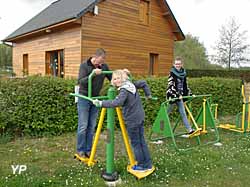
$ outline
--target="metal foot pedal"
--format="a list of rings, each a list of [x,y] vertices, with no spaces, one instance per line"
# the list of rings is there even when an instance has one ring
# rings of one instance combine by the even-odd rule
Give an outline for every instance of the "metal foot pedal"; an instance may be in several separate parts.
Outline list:
[[[133,170],[131,165],[128,165],[127,167],[127,171],[133,175],[138,179],[141,179],[146,177],[151,174],[155,171],[155,167],[153,166],[152,165],[152,169],[145,171],[137,171]]]

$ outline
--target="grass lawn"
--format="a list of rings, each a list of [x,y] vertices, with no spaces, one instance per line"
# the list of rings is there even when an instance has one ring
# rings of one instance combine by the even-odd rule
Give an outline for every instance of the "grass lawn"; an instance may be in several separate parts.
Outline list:
[[[222,146],[213,146],[215,145],[202,146],[187,152],[176,152],[172,145],[170,140],[164,140],[163,144],[158,144],[148,143],[153,161],[156,167],[156,171],[151,175],[141,180],[137,180],[134,176],[126,172],[126,168],[128,160],[121,136],[119,130],[116,130],[115,145],[115,167],[118,172],[122,182],[121,186],[131,186],[135,187],[140,186],[149,186],[200,187],[206,186],[231,187],[240,186],[245,187],[249,186],[250,178],[250,136],[245,136],[241,134],[229,131],[219,130]],[[32,138],[28,137],[20,138],[10,141],[8,136],[4,136],[0,137],[0,186],[36,187],[45,186],[105,186],[104,180],[100,176],[105,167],[105,132],[103,132],[98,145],[96,158],[100,161],[93,167],[88,167],[78,161],[74,160],[73,157],[75,150],[76,138],[75,133],[69,133],[58,136],[49,136],[41,138]],[[27,165],[27,170],[19,174],[13,174],[11,165]],[[191,140],[179,138],[178,143],[187,142]],[[146,136],[147,138],[150,129],[146,129]]]

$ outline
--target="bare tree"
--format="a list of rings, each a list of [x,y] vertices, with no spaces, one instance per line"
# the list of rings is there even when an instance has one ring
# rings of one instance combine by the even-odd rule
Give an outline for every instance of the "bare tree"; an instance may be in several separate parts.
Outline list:
[[[234,20],[236,19],[232,17],[226,25],[222,25],[219,31],[219,39],[216,43],[216,45],[214,48],[216,52],[213,59],[214,60],[219,64],[227,66],[229,70],[230,69],[232,65],[236,65],[240,68],[240,65],[245,63],[249,61],[249,58],[248,58],[246,53],[249,46],[250,45],[246,44],[247,36],[246,38],[247,31],[240,31],[240,24],[239,24]]]

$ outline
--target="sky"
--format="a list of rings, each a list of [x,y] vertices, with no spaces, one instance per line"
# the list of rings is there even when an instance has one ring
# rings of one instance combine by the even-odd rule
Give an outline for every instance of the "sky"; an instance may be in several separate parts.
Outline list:
[[[237,23],[241,25],[241,30],[247,30],[247,43],[250,44],[250,23],[249,19],[250,15],[249,11],[250,7],[250,0],[167,0],[168,3],[172,11],[184,34],[190,33],[194,36],[198,37],[200,42],[203,43],[206,48],[209,56],[213,53],[212,47],[214,46],[219,37],[219,28],[227,23],[232,16],[236,19]],[[1,0],[0,7],[0,41],[6,37],[18,28],[49,5],[56,0]]]
[[[234,17],[236,21],[240,26],[240,31],[247,31],[247,39],[246,43],[250,44],[250,23],[249,19],[250,15],[250,0],[167,0],[168,3],[172,11],[184,34],[190,33],[194,36],[198,37],[200,42],[203,43],[207,50],[209,56],[214,53],[213,47],[219,38],[219,30],[222,26],[227,24],[230,18]]]

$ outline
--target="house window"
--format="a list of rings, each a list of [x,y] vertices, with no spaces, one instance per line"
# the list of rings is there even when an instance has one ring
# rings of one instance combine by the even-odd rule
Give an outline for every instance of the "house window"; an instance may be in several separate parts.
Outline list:
[[[139,11],[139,19],[142,24],[148,25],[149,23],[150,8],[149,4],[150,6],[150,1],[148,0],[140,0]]]
[[[45,73],[46,75],[50,75],[55,77],[59,77],[63,78],[64,76],[64,51],[62,50],[57,50],[55,51],[47,51],[46,54],[45,69]]]
[[[27,69],[29,69],[28,58],[28,54],[23,54],[23,76],[27,76],[29,74],[29,70]]]
[[[158,59],[159,55],[158,54],[150,53],[149,69],[149,76],[159,75],[158,74]]]

